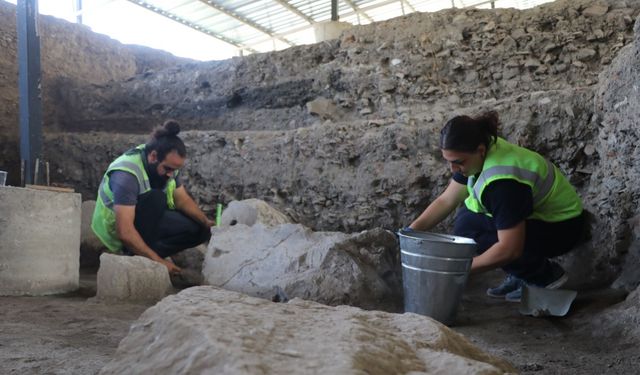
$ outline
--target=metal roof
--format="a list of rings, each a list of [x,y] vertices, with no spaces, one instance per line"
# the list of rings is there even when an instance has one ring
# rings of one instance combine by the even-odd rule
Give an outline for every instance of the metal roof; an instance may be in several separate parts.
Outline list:
[[[127,0],[133,3],[223,41],[236,47],[244,54],[284,49],[292,46],[316,42],[313,30],[315,24],[331,20],[331,0]],[[433,11],[454,7],[491,7],[498,2],[504,6],[516,6],[523,2],[531,3],[532,0],[353,0],[338,0],[339,21],[359,25],[385,20],[418,11]],[[534,1],[538,3],[547,2],[544,0]]]

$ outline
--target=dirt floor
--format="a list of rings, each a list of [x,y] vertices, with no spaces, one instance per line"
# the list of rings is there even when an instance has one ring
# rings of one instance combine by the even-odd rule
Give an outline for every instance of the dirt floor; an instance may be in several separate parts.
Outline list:
[[[455,329],[469,338],[477,345],[487,351],[511,361],[523,374],[637,374],[640,353],[636,346],[620,343],[613,336],[606,339],[597,333],[597,327],[589,322],[603,310],[624,298],[622,294],[611,291],[600,291],[580,294],[568,316],[563,318],[536,318],[519,315],[517,304],[487,298],[484,293],[487,286],[500,280],[501,275],[497,272],[472,280],[463,299]],[[94,302],[91,298],[95,293],[95,270],[84,270],[81,275],[81,289],[73,294],[43,297],[0,297],[0,374],[96,374],[115,351],[120,340],[127,334],[129,325],[149,306],[139,305],[108,305]]]

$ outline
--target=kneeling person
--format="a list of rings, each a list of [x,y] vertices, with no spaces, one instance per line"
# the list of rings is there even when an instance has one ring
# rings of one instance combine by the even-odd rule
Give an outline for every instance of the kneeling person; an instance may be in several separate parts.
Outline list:
[[[580,197],[557,167],[537,153],[510,143],[498,136],[499,119],[495,112],[489,112],[476,118],[457,116],[447,122],[441,131],[440,145],[443,158],[449,163],[453,178],[443,193],[411,224],[410,228],[418,230],[430,230],[463,203],[455,218],[454,234],[472,238],[476,241],[479,255],[473,258],[471,272],[481,272],[501,267],[508,275],[502,284],[487,291],[487,295],[515,302],[521,299],[522,287],[525,283],[550,289],[560,288],[567,280],[567,275],[559,264],[548,260],[570,251],[586,238],[586,218]]]
[[[170,273],[178,273],[182,270],[172,262],[164,259],[185,249],[197,246],[210,238],[210,227],[214,225],[199,208],[180,181],[179,170],[185,163],[186,149],[182,140],[177,136],[180,131],[179,123],[170,120],[154,130],[148,143],[140,145],[126,152],[110,164],[101,182],[91,225],[93,230],[110,252],[121,252],[128,255],[141,255],[165,265]]]

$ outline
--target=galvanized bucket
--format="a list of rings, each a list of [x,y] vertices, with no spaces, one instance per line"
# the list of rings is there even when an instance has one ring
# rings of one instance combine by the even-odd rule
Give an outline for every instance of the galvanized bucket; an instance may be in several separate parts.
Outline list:
[[[473,257],[476,251],[476,244],[473,239],[456,236],[424,232],[400,230],[398,233],[400,241],[403,281],[405,312],[412,312],[428,316],[448,325],[453,323],[459,303],[466,284]]]

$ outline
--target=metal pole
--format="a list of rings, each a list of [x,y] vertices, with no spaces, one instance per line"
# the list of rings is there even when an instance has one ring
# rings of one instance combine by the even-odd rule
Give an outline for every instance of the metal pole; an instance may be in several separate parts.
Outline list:
[[[331,21],[337,21],[339,20],[338,9],[338,0],[331,0]]]
[[[74,6],[75,4],[76,19],[76,23],[81,24],[82,24],[82,0],[75,0]]]
[[[38,27],[38,0],[19,0],[17,4],[18,63],[19,69],[19,93],[20,149],[21,160],[25,160],[25,184],[31,184],[33,180],[33,169],[35,160],[41,158],[42,140],[42,114],[40,90],[41,86],[40,53],[40,41]]]

